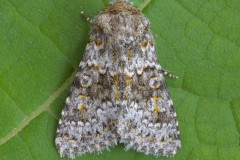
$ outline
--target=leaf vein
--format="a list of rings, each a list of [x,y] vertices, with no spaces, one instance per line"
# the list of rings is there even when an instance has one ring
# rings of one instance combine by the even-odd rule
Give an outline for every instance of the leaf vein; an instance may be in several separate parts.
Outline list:
[[[150,4],[151,1],[152,3],[152,0],[151,0],[144,0],[144,2],[140,4],[141,5],[137,8],[142,11]]]
[[[26,147],[31,158],[32,159],[34,159],[30,150],[26,143],[24,142],[20,136],[17,137],[20,139],[20,140]]]

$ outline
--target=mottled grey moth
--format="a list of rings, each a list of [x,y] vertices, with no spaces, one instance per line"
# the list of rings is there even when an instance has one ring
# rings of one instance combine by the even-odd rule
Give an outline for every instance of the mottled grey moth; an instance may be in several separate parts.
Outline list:
[[[129,0],[115,0],[105,9],[91,21],[92,29],[89,42],[86,47],[84,55],[79,67],[64,108],[61,114],[57,131],[55,143],[61,157],[67,157],[74,158],[82,155],[86,153],[99,153],[104,150],[116,145],[118,141],[124,144],[126,149],[132,149],[145,154],[150,154],[158,156],[174,156],[181,146],[178,123],[171,99],[165,84],[164,75],[169,73],[162,69],[157,59],[153,36],[150,30],[150,21],[136,8],[132,4]]]

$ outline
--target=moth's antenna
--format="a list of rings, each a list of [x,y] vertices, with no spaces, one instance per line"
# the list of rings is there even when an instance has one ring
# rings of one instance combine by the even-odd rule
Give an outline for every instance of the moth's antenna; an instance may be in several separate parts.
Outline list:
[[[131,3],[131,0],[112,0],[112,3],[119,2],[126,2]]]

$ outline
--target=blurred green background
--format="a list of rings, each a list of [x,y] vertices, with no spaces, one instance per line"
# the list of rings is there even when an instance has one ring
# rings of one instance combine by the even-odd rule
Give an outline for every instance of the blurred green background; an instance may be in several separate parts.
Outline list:
[[[102,155],[86,154],[78,160],[149,160],[164,159],[181,160],[185,159],[212,160],[240,159],[240,140],[239,136],[240,126],[240,0],[148,0],[148,4],[144,6],[144,0],[133,0],[136,6],[143,9],[143,13],[149,18],[155,38],[159,61],[163,67],[179,76],[179,80],[166,79],[178,116],[182,142],[182,149],[172,158],[147,156],[133,151],[124,151],[124,147],[120,144],[109,151],[104,151]],[[85,11],[89,15],[93,17],[108,5],[108,0],[43,0],[0,0],[0,160],[61,159],[54,145],[55,134],[57,123],[76,70],[83,54],[89,35],[90,25],[81,18],[80,11]]]

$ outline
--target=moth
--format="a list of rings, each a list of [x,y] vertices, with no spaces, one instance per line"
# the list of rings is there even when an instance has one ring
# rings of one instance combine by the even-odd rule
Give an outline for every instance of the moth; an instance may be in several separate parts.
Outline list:
[[[125,144],[125,150],[132,149],[147,154],[151,154],[157,156],[173,156],[180,149],[181,145],[178,123],[172,101],[165,84],[164,75],[168,74],[160,65],[157,58],[154,42],[154,38],[150,30],[150,22],[138,9],[133,6],[131,0],[115,0],[105,9],[91,21],[92,27],[90,35],[90,39],[86,47],[84,55],[78,69],[68,97],[66,99],[65,106],[61,114],[61,118],[57,129],[55,143],[61,157],[75,158],[86,153],[100,153],[107,148],[117,145],[118,141]]]

